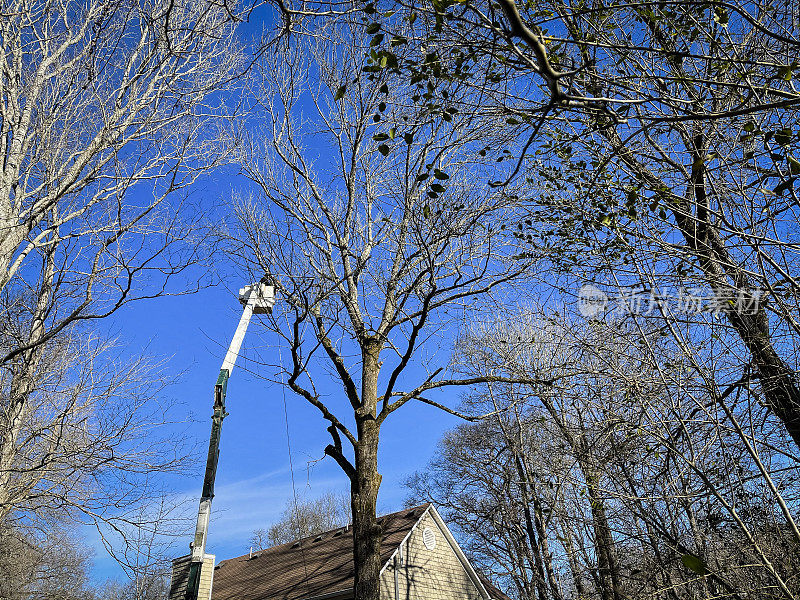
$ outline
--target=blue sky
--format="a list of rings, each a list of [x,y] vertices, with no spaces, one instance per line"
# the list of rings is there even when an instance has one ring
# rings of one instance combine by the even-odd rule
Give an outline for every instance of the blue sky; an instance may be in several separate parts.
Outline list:
[[[330,458],[323,459],[323,448],[329,441],[324,422],[313,407],[287,389],[258,377],[266,369],[248,359],[258,356],[277,355],[277,338],[258,323],[255,317],[250,326],[228,387],[226,404],[229,415],[224,422],[215,496],[207,550],[220,560],[248,552],[250,532],[275,521],[293,494],[284,408],[285,393],[295,486],[298,496],[311,498],[330,491],[346,493],[349,489],[344,474]],[[175,491],[174,502],[189,519],[196,513],[209,436],[213,389],[223,357],[241,315],[241,307],[236,296],[239,286],[250,282],[229,274],[225,264],[218,264],[223,283],[192,295],[161,298],[127,306],[102,326],[114,330],[131,355],[142,353],[168,359],[166,370],[179,379],[165,391],[166,399],[178,402],[172,416],[191,419],[187,433],[197,447],[194,472],[173,481]],[[458,420],[429,406],[409,404],[389,418],[381,431],[380,466],[383,479],[378,512],[385,513],[401,508],[405,497],[404,478],[427,464],[441,435]],[[122,577],[122,571],[98,545],[93,576],[96,581]],[[175,544],[175,557],[188,553],[189,533]],[[330,377],[322,383],[321,392],[335,394],[341,388]],[[450,405],[457,404],[458,392],[451,392]],[[446,361],[449,350],[442,350],[441,360]]]

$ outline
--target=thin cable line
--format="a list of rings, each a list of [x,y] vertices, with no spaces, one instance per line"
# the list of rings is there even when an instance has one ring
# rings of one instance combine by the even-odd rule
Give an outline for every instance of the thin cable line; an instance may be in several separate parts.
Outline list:
[[[296,532],[298,540],[303,537],[300,530],[299,517],[299,512],[295,481],[291,448],[289,423],[284,379],[285,372],[283,367],[281,347],[278,346],[281,385],[286,435],[288,456],[289,458],[290,474],[292,489],[294,509],[295,511],[294,516]],[[303,565],[305,581],[307,589],[307,594],[311,594],[304,547],[301,543],[300,548]]]

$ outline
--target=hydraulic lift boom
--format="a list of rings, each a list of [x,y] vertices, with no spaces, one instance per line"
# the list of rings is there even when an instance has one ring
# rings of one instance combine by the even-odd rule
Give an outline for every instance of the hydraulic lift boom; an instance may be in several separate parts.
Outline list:
[[[191,556],[185,600],[197,600],[200,582],[200,576],[205,557],[205,549],[212,502],[214,495],[214,485],[218,461],[222,420],[228,415],[225,411],[225,399],[228,380],[231,374],[249,323],[253,314],[270,313],[275,302],[274,288],[265,277],[260,283],[246,286],[239,291],[239,299],[244,307],[243,313],[222,365],[214,389],[214,412],[212,418],[212,427],[201,499],[198,512],[195,536],[191,545]]]

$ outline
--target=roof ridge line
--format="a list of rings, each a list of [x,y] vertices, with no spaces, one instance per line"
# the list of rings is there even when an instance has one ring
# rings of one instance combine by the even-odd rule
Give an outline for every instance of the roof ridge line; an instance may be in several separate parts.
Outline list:
[[[257,550],[253,550],[253,554],[257,553],[261,554],[272,551],[285,546],[292,546],[299,542],[301,548],[304,541],[311,540],[321,536],[326,536],[343,529],[347,532],[352,526],[352,521],[346,525],[292,540],[287,542],[266,548],[262,548]],[[420,509],[424,509],[420,516],[420,518],[429,507],[433,505],[432,501],[383,515],[377,516],[376,519],[379,520],[398,516],[404,513],[413,513]],[[222,560],[220,563],[239,559],[248,556],[249,552],[241,555]]]

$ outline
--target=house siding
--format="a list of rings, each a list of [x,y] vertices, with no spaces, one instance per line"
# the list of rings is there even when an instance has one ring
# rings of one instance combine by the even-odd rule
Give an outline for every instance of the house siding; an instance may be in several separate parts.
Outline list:
[[[172,574],[170,587],[169,600],[185,600],[186,588],[188,582],[188,578],[191,556],[184,556],[173,561]],[[199,589],[198,590],[198,600],[210,600],[211,596],[215,561],[215,556],[206,553],[204,563],[201,569]]]
[[[395,561],[391,559],[381,575],[381,600],[480,600],[482,596],[436,522],[427,512],[420,520],[403,546],[403,564],[398,567],[399,598],[396,597],[395,584]],[[435,547],[430,551],[423,542],[423,533],[427,527],[434,532],[436,539]]]

